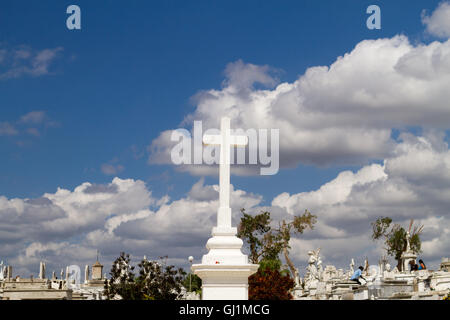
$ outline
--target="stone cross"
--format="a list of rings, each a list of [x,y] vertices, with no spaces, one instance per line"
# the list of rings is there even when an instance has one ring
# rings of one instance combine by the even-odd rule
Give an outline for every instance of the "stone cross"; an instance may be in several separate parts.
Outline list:
[[[225,117],[221,119],[220,135],[205,135],[202,142],[206,145],[220,145],[219,193],[219,206],[217,218],[217,229],[222,230],[231,229],[231,219],[230,196],[230,147],[237,146],[245,146],[248,144],[248,140],[247,136],[231,135],[230,124],[230,118]]]

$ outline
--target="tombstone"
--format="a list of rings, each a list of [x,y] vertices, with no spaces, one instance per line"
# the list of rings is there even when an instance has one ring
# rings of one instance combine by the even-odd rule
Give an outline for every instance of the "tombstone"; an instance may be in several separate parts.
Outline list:
[[[450,272],[450,258],[442,258],[440,266],[440,270],[443,271],[445,271]]]
[[[0,281],[4,280],[5,276],[4,274],[4,270],[3,263],[4,265],[3,261],[1,261],[0,266]]]
[[[342,298],[340,299],[345,300],[354,300],[354,296],[353,292],[346,292],[348,293],[343,293],[342,296]]]
[[[9,281],[11,281],[12,275],[12,266],[7,266],[6,269],[6,279]]]
[[[68,268],[67,272],[69,276],[67,277],[66,275],[67,280],[66,285],[68,289],[79,290],[80,288],[80,281],[81,271],[79,266],[77,265],[70,265]]]
[[[69,266],[66,267],[66,272],[65,276],[66,286],[68,285],[69,279]]]
[[[89,267],[87,264],[85,267],[85,279],[84,283],[87,284],[89,280]]]
[[[102,277],[103,265],[101,265],[99,261],[96,261],[92,266],[92,280],[102,280]]]
[[[221,118],[221,135],[204,135],[203,142],[208,145],[220,145],[219,198],[219,206],[217,214],[217,226],[212,229],[212,236],[207,242],[206,246],[209,252],[202,257],[202,263],[192,265],[191,270],[202,279],[202,300],[248,300],[248,277],[257,271],[258,265],[248,263],[248,257],[241,252],[243,241],[236,236],[237,232],[237,228],[232,226],[230,202],[230,147],[234,145],[239,146],[245,146],[248,140],[246,136],[232,136],[230,133],[230,118]]]
[[[331,280],[337,276],[337,271],[335,266],[331,265],[327,265],[324,271],[324,281],[328,281]]]
[[[380,270],[379,268],[380,274],[384,274],[384,272],[387,268],[387,266],[388,264],[390,268],[389,262],[386,256],[384,255],[379,261]]]
[[[355,263],[353,258],[352,257],[351,262],[349,266],[350,268],[349,272],[350,270],[350,275],[353,275],[354,271],[354,269]]]
[[[394,279],[395,277],[395,272],[390,270],[391,267],[389,263],[388,262],[385,266],[385,269],[383,273],[383,278],[386,279]]]
[[[369,263],[367,257],[364,262],[364,269],[362,273],[364,275],[369,275]]]
[[[41,260],[40,264],[39,275],[39,279],[43,280],[44,279],[46,278],[45,272],[46,274],[45,266],[45,262],[42,262]]]
[[[6,280],[7,278],[7,266],[5,266],[4,268],[3,266],[2,275],[3,280]]]
[[[316,295],[323,295],[327,293],[327,289],[326,284],[325,282],[318,282],[317,284],[316,291]]]

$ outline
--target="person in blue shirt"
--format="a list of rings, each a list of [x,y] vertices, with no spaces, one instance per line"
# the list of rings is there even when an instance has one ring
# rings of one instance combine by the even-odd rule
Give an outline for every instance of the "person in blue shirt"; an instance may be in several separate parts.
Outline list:
[[[426,268],[426,267],[422,259],[419,260],[418,270],[425,270]]]
[[[354,273],[350,279],[350,280],[355,281],[359,284],[362,284],[360,280],[360,278],[365,279],[362,276],[362,271],[365,269],[361,266],[359,266],[359,267]]]

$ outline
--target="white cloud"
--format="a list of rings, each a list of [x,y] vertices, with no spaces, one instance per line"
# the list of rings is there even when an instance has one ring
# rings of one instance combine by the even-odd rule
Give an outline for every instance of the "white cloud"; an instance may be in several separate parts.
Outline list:
[[[450,222],[450,159],[450,152],[442,134],[438,132],[428,132],[425,136],[402,135],[403,141],[396,148],[392,157],[386,158],[383,165],[374,164],[363,167],[355,173],[348,171],[342,172],[333,180],[325,184],[318,190],[291,195],[285,193],[281,194],[272,201],[272,206],[281,207],[291,214],[301,213],[306,207],[318,216],[317,228],[303,237],[296,245],[305,245],[308,249],[323,246],[323,255],[334,258],[326,261],[343,265],[353,256],[361,260],[365,255],[378,260],[377,253],[381,254],[380,248],[370,240],[370,222],[381,216],[389,216],[406,227],[410,218],[415,219],[417,223],[425,225],[423,236],[423,257],[433,263],[435,268],[441,257],[449,256],[450,248],[448,233]]]
[[[223,88],[219,90],[212,89],[201,92],[195,96],[196,109],[184,119],[181,125],[191,125],[194,120],[203,120],[203,129],[218,128],[220,117],[226,115],[232,118],[232,127],[245,129],[254,128],[280,129],[280,166],[285,167],[295,167],[300,163],[317,165],[364,164],[371,159],[382,159],[389,156],[397,144],[391,137],[392,129],[401,129],[408,126],[448,128],[450,121],[450,92],[447,87],[450,82],[450,41],[412,45],[406,36],[396,36],[389,39],[363,40],[352,51],[337,59],[331,66],[310,67],[299,79],[292,83],[282,83],[272,90],[255,89],[250,84],[251,80],[273,85],[267,68],[237,62],[228,66]],[[154,140],[149,148],[150,155],[149,164],[170,164],[170,151],[176,143],[170,141],[169,129]],[[200,170],[197,165],[179,169],[196,174],[207,174],[208,170]],[[267,79],[261,76],[265,71]]]
[[[144,255],[152,257],[167,255],[179,263],[184,264],[187,256],[192,255],[199,259],[206,251],[204,246],[216,221],[218,202],[218,185],[205,185],[203,178],[196,182],[184,197],[171,201],[168,196],[154,199],[143,181],[114,178],[110,184],[103,185],[83,183],[72,191],[61,189],[54,193],[47,193],[38,199],[8,199],[0,196],[0,237],[4,245],[0,249],[0,255],[17,264],[18,270],[37,270],[38,259],[45,259],[57,269],[66,265],[92,263],[97,249],[101,252],[106,271],[120,251],[130,252],[136,260]],[[374,243],[370,238],[370,222],[381,216],[390,216],[397,222],[406,226],[411,217],[424,226],[422,258],[432,267],[436,268],[441,257],[448,256],[450,245],[448,238],[450,227],[450,216],[448,210],[450,206],[450,152],[441,131],[426,131],[423,136],[401,134],[401,140],[390,156],[385,159],[383,164],[366,165],[356,172],[344,171],[318,189],[293,195],[282,193],[273,199],[270,206],[262,206],[262,196],[232,187],[231,200],[233,215],[233,226],[238,224],[241,207],[253,214],[266,210],[270,211],[275,223],[281,219],[289,219],[292,214],[299,214],[308,209],[319,218],[314,229],[292,240],[291,257],[299,268],[303,269],[306,264],[308,250],[321,247],[324,263],[347,268],[351,257],[361,264],[366,257],[375,264],[383,253],[382,243]]]
[[[191,189],[187,197],[161,205],[155,212],[149,212],[148,216],[143,219],[130,221],[121,225],[115,233],[121,237],[142,240],[151,238],[158,239],[159,244],[162,248],[166,248],[169,244],[175,246],[202,245],[201,241],[205,241],[209,235],[212,228],[216,223],[217,210],[218,206],[218,185],[205,186],[203,180],[199,180]],[[242,190],[235,190],[232,186],[231,195],[231,200],[233,212],[237,213],[242,208],[255,208],[262,200],[261,196],[248,193]],[[238,219],[238,214],[235,214],[234,219]],[[239,221],[234,221],[235,224]]]
[[[123,171],[124,169],[124,167],[122,165],[118,164],[117,165],[111,164],[102,164],[101,167],[101,171],[106,175],[115,175]]]
[[[14,78],[18,78],[26,75],[36,77],[51,74],[49,69],[51,65],[63,50],[63,48],[59,47],[51,49],[36,50],[26,46],[11,47],[3,45],[0,49],[0,80],[4,80]]]
[[[254,84],[258,83],[268,87],[272,87],[278,83],[278,79],[277,79],[272,76],[268,73],[275,70],[266,65],[264,66],[260,66],[252,64],[245,64],[241,59],[233,63],[229,63],[226,67],[225,71],[226,79],[223,84],[226,86],[231,86],[239,90],[251,89]]]
[[[96,249],[100,250],[106,269],[114,259],[122,251],[130,252],[136,257],[145,255],[156,258],[167,254],[173,259],[184,260],[186,252],[199,253],[204,251],[204,245],[212,227],[215,223],[218,204],[218,186],[207,186],[202,179],[194,185],[186,197],[170,202],[168,196],[156,200],[142,181],[129,179],[125,180],[114,178],[110,184],[104,185],[84,183],[72,190],[59,189],[54,193],[47,193],[38,199],[8,199],[0,196],[0,239],[3,245],[0,249],[0,256],[8,263],[12,263],[17,271],[28,276],[28,272],[36,272],[40,260],[48,261],[49,268],[57,270],[71,264],[83,265],[94,261]],[[253,208],[261,202],[261,196],[251,194],[241,190],[232,190],[233,209],[236,214],[241,207]]]
[[[424,10],[422,13],[422,21],[426,26],[427,32],[435,36],[443,38],[450,38],[450,1],[442,1],[432,14],[431,16],[428,16]]]

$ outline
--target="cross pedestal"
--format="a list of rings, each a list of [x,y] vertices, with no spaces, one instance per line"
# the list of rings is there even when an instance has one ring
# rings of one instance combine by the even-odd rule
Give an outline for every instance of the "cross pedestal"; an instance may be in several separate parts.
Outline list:
[[[247,143],[247,136],[232,136],[230,133],[230,118],[221,118],[221,135],[205,135],[203,139],[204,144],[211,145],[220,145],[220,165],[219,206],[217,216],[217,226],[212,229],[212,237],[207,241],[206,248],[210,251],[203,256],[201,264],[192,265],[191,270],[202,279],[202,300],[248,300],[248,277],[257,271],[258,265],[248,263],[248,257],[241,252],[243,241],[236,237],[237,231],[236,227],[232,227],[231,221],[230,194],[230,146],[245,146]]]

